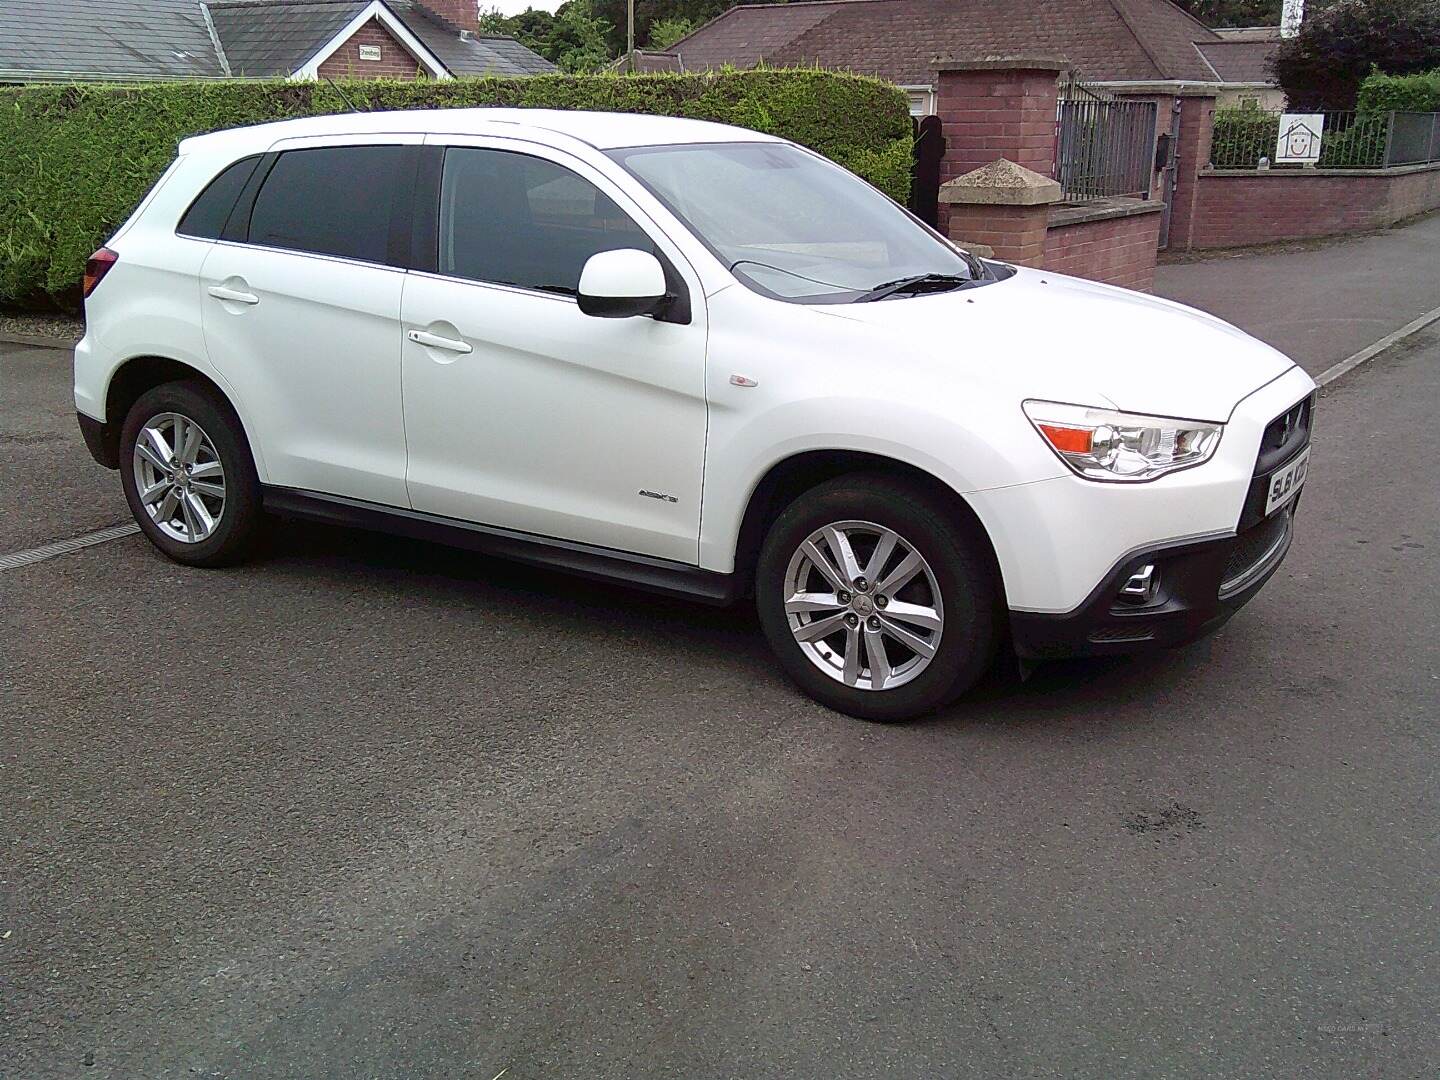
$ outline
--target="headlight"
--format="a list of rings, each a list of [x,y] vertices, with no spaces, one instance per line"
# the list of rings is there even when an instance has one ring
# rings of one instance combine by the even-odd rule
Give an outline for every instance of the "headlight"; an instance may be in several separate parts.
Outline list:
[[[1122,413],[1109,410],[1027,399],[1023,404],[1025,413],[1054,452],[1078,475],[1094,480],[1144,482],[1170,472],[1200,464],[1211,457],[1220,443],[1223,424]]]

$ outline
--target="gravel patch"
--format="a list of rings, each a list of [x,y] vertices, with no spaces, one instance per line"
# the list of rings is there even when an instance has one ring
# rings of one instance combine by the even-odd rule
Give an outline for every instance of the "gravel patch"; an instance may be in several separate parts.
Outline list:
[[[81,318],[63,315],[0,315],[0,335],[13,335],[25,337],[40,337],[77,341],[84,335],[84,323]]]

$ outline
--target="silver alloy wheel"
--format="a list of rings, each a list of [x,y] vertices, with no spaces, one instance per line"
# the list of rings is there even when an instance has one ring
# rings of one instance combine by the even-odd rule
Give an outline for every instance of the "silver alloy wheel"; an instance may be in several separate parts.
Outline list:
[[[191,419],[169,411],[150,418],[142,428],[135,443],[133,465],[137,494],[152,521],[167,537],[183,543],[199,543],[213,534],[223,515],[226,495],[224,470],[214,446],[202,428]]]
[[[929,564],[909,542],[889,528],[868,521],[841,521],[817,529],[799,546],[789,563],[784,580],[785,611],[791,630],[804,655],[820,670],[848,686],[866,690],[891,690],[920,676],[937,653],[943,628],[943,604],[938,582]]]

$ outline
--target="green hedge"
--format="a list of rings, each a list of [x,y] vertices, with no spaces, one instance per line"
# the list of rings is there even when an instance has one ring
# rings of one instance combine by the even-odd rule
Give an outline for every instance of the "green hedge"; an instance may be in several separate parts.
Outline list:
[[[903,92],[878,80],[815,70],[763,70],[709,75],[555,76],[455,80],[450,82],[346,81],[337,88],[321,83],[249,82],[41,86],[0,89],[0,268],[0,304],[14,307],[47,301],[74,304],[85,258],[119,225],[174,156],[179,140],[197,133],[300,116],[348,111],[347,98],[361,108],[380,110],[491,105],[585,109],[672,115],[723,122],[782,136],[809,147],[851,169],[900,202],[907,200],[910,179],[911,125]]]
[[[1434,112],[1440,111],[1440,69],[1397,77],[1374,72],[1361,83],[1357,105],[1359,110],[1368,112],[1399,111]]]

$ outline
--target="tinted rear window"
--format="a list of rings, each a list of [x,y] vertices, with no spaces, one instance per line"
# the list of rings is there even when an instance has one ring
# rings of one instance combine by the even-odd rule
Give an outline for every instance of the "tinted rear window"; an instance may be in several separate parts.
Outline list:
[[[191,205],[177,226],[177,232],[189,236],[210,239],[219,239],[229,216],[245,185],[249,180],[261,158],[257,155],[236,161],[217,175]]]
[[[407,147],[398,146],[361,146],[299,150],[282,153],[259,190],[252,212],[248,240],[253,244],[324,254],[377,263],[386,263],[392,213],[401,185],[401,174]]]

